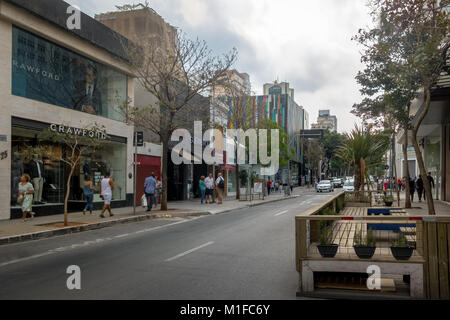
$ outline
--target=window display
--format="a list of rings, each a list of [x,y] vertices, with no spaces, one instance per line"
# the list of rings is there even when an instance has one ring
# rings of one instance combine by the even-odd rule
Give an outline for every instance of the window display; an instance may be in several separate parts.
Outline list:
[[[21,207],[17,204],[18,188],[22,173],[29,173],[35,191],[33,205],[63,205],[66,187],[66,178],[69,173],[69,168],[61,161],[55,160],[70,151],[62,145],[41,139],[40,131],[13,126],[12,133],[12,150],[13,156],[11,162],[11,208],[17,208]],[[118,142],[105,140],[96,151],[83,157],[71,180],[71,190],[69,196],[69,201],[84,201],[84,195],[82,189],[86,174],[90,176],[97,190],[94,196],[94,202],[102,202],[98,193],[100,181],[108,171],[115,182],[112,200],[126,200],[126,169],[127,165],[126,144]]]
[[[38,138],[39,131],[13,127],[12,136],[12,150],[13,154],[11,168],[11,207],[19,207],[17,203],[18,187],[22,173],[29,173],[35,192],[33,201],[33,205],[58,204],[63,203],[64,195],[64,185],[65,177],[64,166],[60,161],[54,160],[62,153],[62,146],[54,145],[47,141],[43,141]]]
[[[79,111],[121,121],[126,120],[118,107],[125,102],[127,95],[127,76],[101,64],[88,59],[22,29],[13,26],[12,88],[12,94]]]

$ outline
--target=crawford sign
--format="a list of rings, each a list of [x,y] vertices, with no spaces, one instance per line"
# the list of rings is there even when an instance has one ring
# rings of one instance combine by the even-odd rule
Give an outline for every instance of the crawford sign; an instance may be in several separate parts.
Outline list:
[[[54,124],[50,124],[50,130],[53,132],[60,134],[75,135],[83,137],[87,136],[91,138],[95,138],[103,140],[107,140],[107,136],[105,132],[100,130],[94,130],[84,129]]]

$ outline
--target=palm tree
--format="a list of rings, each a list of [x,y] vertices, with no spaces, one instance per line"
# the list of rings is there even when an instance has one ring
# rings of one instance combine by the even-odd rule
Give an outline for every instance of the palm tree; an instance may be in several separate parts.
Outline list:
[[[342,146],[339,147],[336,155],[345,161],[354,168],[355,175],[354,188],[357,193],[360,189],[364,192],[364,185],[365,179],[368,173],[368,169],[376,166],[382,164],[384,155],[389,147],[389,136],[382,132],[373,132],[370,127],[365,129],[356,125],[350,134],[346,133],[347,139]]]

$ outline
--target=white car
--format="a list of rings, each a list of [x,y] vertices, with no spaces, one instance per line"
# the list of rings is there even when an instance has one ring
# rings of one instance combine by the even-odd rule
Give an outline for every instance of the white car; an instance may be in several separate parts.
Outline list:
[[[331,181],[329,180],[323,180],[319,182],[317,186],[317,192],[325,192],[323,191],[333,192],[334,190],[334,188]]]
[[[354,191],[354,182],[352,181],[347,181],[346,183],[345,181],[344,188],[343,186],[344,191]]]

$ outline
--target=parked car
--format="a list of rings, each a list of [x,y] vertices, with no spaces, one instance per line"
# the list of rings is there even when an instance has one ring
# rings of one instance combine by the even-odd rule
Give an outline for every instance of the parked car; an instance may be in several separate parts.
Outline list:
[[[354,182],[352,181],[347,181],[344,185],[343,187],[344,191],[354,191]]]
[[[325,192],[323,191],[333,192],[334,190],[334,188],[332,182],[329,180],[321,180],[317,186],[317,192]]]
[[[332,183],[334,188],[342,188],[343,186],[342,180],[338,178],[334,179],[333,178]]]

